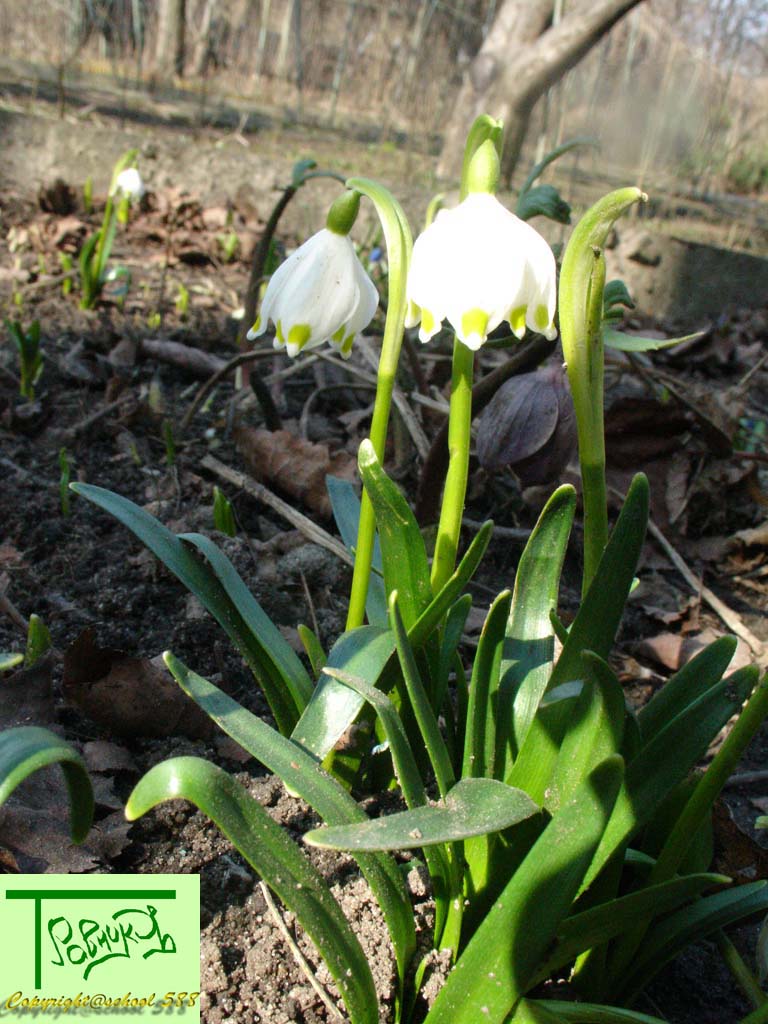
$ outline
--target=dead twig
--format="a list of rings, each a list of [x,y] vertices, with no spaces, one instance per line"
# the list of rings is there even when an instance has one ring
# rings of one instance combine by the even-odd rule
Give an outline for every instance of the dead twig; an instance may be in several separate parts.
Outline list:
[[[272,350],[260,349],[248,352],[240,353],[218,367],[200,388],[183,418],[179,428],[179,434],[185,434],[193,418],[205,400],[218,383],[227,376],[235,369],[243,364],[273,355]]]
[[[321,1000],[333,1019],[343,1023],[347,1020],[342,1014],[327,992],[318,981],[312,967],[304,956],[290,930],[281,915],[273,899],[270,891],[264,882],[260,880],[259,884],[262,894],[278,929],[302,972],[304,973],[313,989]]]
[[[307,517],[295,509],[265,486],[245,474],[235,470],[220,461],[213,456],[207,455],[201,460],[201,466],[220,478],[230,483],[266,504],[302,533],[311,541],[330,551],[350,566],[354,566],[354,559],[343,544]]]
[[[4,614],[26,635],[29,628],[29,623],[10,600],[5,593],[0,591],[0,614]]]
[[[121,395],[118,399],[104,406],[76,424],[66,433],[67,438],[73,439],[86,432],[92,426],[112,413],[120,410],[121,406],[125,405],[129,399],[125,395]]]

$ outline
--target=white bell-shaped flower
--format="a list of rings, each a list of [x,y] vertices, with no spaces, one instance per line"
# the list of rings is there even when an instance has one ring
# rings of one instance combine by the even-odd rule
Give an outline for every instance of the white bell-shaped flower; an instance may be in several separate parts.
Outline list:
[[[553,253],[545,239],[532,227],[505,209],[494,196],[486,192],[471,192],[456,209],[442,210],[415,242],[408,280],[409,317],[407,327],[421,322],[419,336],[424,343],[438,332],[444,319],[448,320],[460,341],[475,351],[502,321],[508,321],[514,334],[521,339],[527,326],[551,339],[557,335],[553,322],[556,303],[556,267]]]
[[[131,203],[140,201],[145,192],[144,184],[137,168],[133,167],[128,167],[121,171],[115,179],[112,194],[124,198],[128,199]]]
[[[345,358],[349,357],[354,339],[372,320],[379,301],[378,292],[362,266],[348,235],[324,228],[304,243],[278,268],[269,281],[258,318],[247,336],[250,341],[264,333],[269,320],[273,321],[276,331],[275,348],[284,347],[290,357],[328,341]]]

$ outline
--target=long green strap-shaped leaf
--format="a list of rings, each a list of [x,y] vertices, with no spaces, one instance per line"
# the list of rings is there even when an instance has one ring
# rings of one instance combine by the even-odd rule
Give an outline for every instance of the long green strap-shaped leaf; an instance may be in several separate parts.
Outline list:
[[[610,653],[633,581],[645,536],[649,510],[649,490],[647,478],[642,474],[636,474],[628,490],[625,501],[605,549],[592,583],[569,630],[568,638],[554,668],[548,688],[553,688],[583,675],[582,652],[588,649],[606,661]]]
[[[505,632],[512,596],[509,591],[502,591],[493,602],[484,623],[474,661],[469,693],[462,774],[463,778],[493,778],[496,752],[496,734],[498,710],[499,682]]]
[[[323,671],[310,701],[290,737],[320,760],[328,754],[361,710],[364,701],[358,694]],[[376,685],[394,652],[394,638],[391,631],[372,626],[362,626],[342,634],[329,653],[326,667],[362,677],[372,685]]]
[[[555,1013],[568,1024],[668,1024],[663,1019],[635,1011],[618,1007],[613,1007],[590,1003],[578,1003],[553,1000],[535,1000],[538,1005]]]
[[[695,838],[725,784],[740,760],[746,748],[768,714],[768,676],[757,687],[736,721],[719,751],[700,779],[669,833],[648,879],[648,885],[666,881],[678,871],[691,843]],[[612,972],[619,979],[634,960],[645,931],[642,922],[637,922],[627,930],[612,959]]]
[[[591,585],[571,626],[565,643],[547,684],[547,692],[558,690],[564,685],[583,678],[586,670],[581,656],[587,649],[605,660],[610,652],[630,589],[642,547],[648,518],[649,498],[648,481],[641,473],[634,478]],[[531,793],[534,800],[542,797],[555,764],[560,744],[565,734],[570,704],[562,700],[560,708],[553,706],[547,715],[546,730],[530,727],[507,781]],[[528,779],[537,779],[536,789],[529,789]]]
[[[620,787],[623,771],[622,759],[614,756],[600,765],[568,804],[551,820],[475,933],[443,987],[424,1024],[502,1024],[518,1001],[531,986],[541,962],[561,923],[568,913],[596,849]]]
[[[180,757],[157,764],[139,782],[129,797],[125,812],[129,820],[135,820],[158,804],[173,799],[186,799],[194,804],[216,824],[298,920],[318,949],[343,997],[352,1024],[377,1024],[379,1018],[376,991],[366,956],[323,877],[288,836],[238,781],[216,766],[200,758]]]
[[[524,739],[550,678],[555,641],[549,614],[556,608],[561,571],[574,515],[576,498],[574,489],[568,485],[557,489],[546,504],[521,556],[516,575],[501,669],[501,678],[498,707],[496,777],[504,780]]]
[[[94,799],[92,787],[84,761],[80,755],[72,746],[50,730],[34,726],[19,726],[0,732],[0,806],[6,801],[14,789],[28,776],[42,767],[57,763],[62,767],[70,801],[70,830],[73,842],[82,843],[87,836],[92,823],[94,808]]]
[[[443,798],[454,784],[455,780],[452,764],[435,715],[423,684],[412,648],[400,613],[398,600],[399,592],[395,590],[390,594],[389,601],[390,620],[395,640],[400,666],[410,702],[434,772],[439,792]]]
[[[554,948],[538,972],[537,981],[544,981],[556,971],[573,962],[578,955],[586,950],[602,945],[634,925],[639,920],[650,920],[677,909],[681,904],[689,902],[708,888],[726,885],[731,881],[727,876],[711,873],[697,873],[645,888],[622,897],[613,899],[565,919],[559,927]]]
[[[540,812],[538,806],[524,793],[494,779],[462,779],[448,792],[444,800],[435,805],[428,805],[370,820],[363,823],[315,829],[307,833],[304,838],[310,845],[349,851],[365,850],[378,851],[421,848],[454,842],[503,830]]]
[[[251,634],[259,640],[267,655],[274,663],[277,676],[283,679],[297,708],[301,713],[309,701],[313,691],[312,684],[303,666],[293,650],[253,596],[231,562],[209,538],[202,534],[180,534],[179,539],[193,545],[205,558],[235,607],[245,622]]]
[[[650,743],[643,747],[627,767],[625,782],[593,863],[585,880],[586,888],[608,860],[643,826],[674,787],[680,783],[703,755],[718,732],[739,709],[757,681],[757,669],[749,666],[740,670],[707,691],[697,701],[660,731]]]
[[[397,486],[384,472],[371,442],[366,440],[361,443],[358,455],[358,466],[367,493],[373,505],[381,547],[385,589],[387,596],[396,588],[401,595],[401,611],[406,628],[410,628],[430,603],[433,597],[430,582],[430,573],[425,546],[418,524],[405,498]]]
[[[710,687],[718,683],[726,671],[738,644],[735,637],[723,636],[711,643],[674,674],[638,712],[638,721],[644,742],[648,742],[666,725]]]
[[[291,740],[281,735],[204,678],[191,671],[170,652],[166,652],[163,660],[181,687],[224,731],[310,805],[329,824],[342,824],[367,820],[365,813],[339,783],[325,772],[313,758]],[[415,928],[411,906],[400,871],[390,857],[379,854],[360,854],[356,859],[384,914],[391,935],[401,980],[415,949]]]
[[[546,803],[547,809],[552,813],[567,800],[595,766],[610,755],[620,752],[624,728],[625,700],[621,684],[606,662],[586,651],[582,657],[585,666],[587,679],[569,718],[569,725],[561,746],[550,786],[551,791]]]
[[[635,960],[617,981],[617,991],[623,1001],[631,1002],[663,966],[691,943],[699,940],[728,925],[768,910],[768,882],[762,880],[702,898],[691,905],[675,912],[649,930]]]
[[[241,653],[261,685],[281,732],[288,734],[297,722],[306,702],[305,696],[311,692],[311,682],[297,656],[252,597],[241,613],[224,584],[210,566],[156,519],[131,501],[102,488],[73,482],[69,487],[112,515],[132,531],[199,600],[222,627]],[[235,570],[222,553],[220,558],[229,564],[234,577],[239,580]],[[228,586],[232,589],[233,578],[227,573]]]

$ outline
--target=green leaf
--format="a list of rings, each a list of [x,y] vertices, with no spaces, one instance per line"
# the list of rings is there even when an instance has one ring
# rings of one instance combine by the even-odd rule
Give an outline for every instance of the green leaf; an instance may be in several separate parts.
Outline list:
[[[463,778],[493,778],[496,747],[496,725],[499,682],[505,633],[512,597],[511,591],[502,591],[493,602],[483,627],[474,661],[469,693],[462,774]]]
[[[290,737],[319,760],[324,759],[357,716],[363,705],[363,698],[323,671],[307,706]],[[372,685],[376,685],[394,651],[394,638],[391,631],[372,626],[363,626],[342,634],[328,654],[327,668],[338,669],[364,679]]]
[[[768,910],[768,881],[759,881],[705,897],[667,917],[649,930],[635,959],[617,981],[622,1001],[632,1002],[657,972],[670,960],[689,945],[735,922]]]
[[[424,806],[374,819],[361,824],[314,829],[303,837],[310,845],[341,850],[393,850],[418,848],[447,843],[500,831],[524,820],[539,812],[537,805],[522,791],[513,789],[494,779],[461,779],[438,805]]]
[[[623,306],[630,309],[634,309],[636,305],[624,281],[620,279],[614,279],[605,283],[603,294],[603,299],[605,314],[607,317],[617,306]]]
[[[546,504],[521,556],[517,571],[502,661],[498,709],[496,778],[505,778],[513,760],[521,747],[550,678],[554,648],[554,639],[550,616],[557,604],[560,576],[575,511],[576,497],[574,488],[567,485],[557,489]]]
[[[440,992],[424,1024],[502,1024],[510,1011],[531,986],[541,962],[563,919],[568,913],[597,847],[621,783],[624,763],[617,757],[612,757],[600,765],[567,805],[550,821],[478,928]]]
[[[32,726],[20,726],[0,732],[0,806],[4,803],[16,787],[33,772],[50,764],[59,763],[63,771],[70,802],[70,830],[73,842],[82,843],[87,836],[93,819],[94,801],[92,787],[84,761],[77,751],[59,736],[44,728]]]
[[[566,918],[558,929],[555,946],[540,969],[536,979],[543,981],[557,971],[574,961],[577,956],[586,950],[602,945],[632,927],[640,920],[648,921],[663,915],[700,895],[705,889],[729,884],[731,880],[727,876],[713,873],[698,873],[644,888],[625,896],[602,903],[590,909]]]
[[[398,592],[393,590],[389,599],[390,620],[395,640],[401,670],[413,712],[430,760],[440,794],[444,799],[455,782],[453,767],[434,712],[421,679],[412,647],[409,641],[399,609]]]
[[[378,1024],[378,1007],[375,986],[365,954],[323,878],[295,844],[238,781],[211,763],[195,757],[177,757],[155,766],[141,779],[129,797],[125,815],[133,821],[158,804],[171,799],[186,799],[193,803],[216,824],[298,920],[317,947],[341,993],[352,1024]]]
[[[328,475],[326,479],[326,485],[336,523],[345,546],[353,555],[356,549],[360,515],[361,503],[350,481]],[[366,612],[369,624],[386,628],[388,621],[386,597],[384,589],[381,550],[377,534],[374,539],[372,571],[369,581],[366,603]]]
[[[402,614],[405,625],[409,630],[432,601],[429,566],[423,539],[417,522],[406,500],[398,488],[385,474],[369,441],[362,441],[358,457],[359,470],[374,510],[381,545],[385,592],[389,596],[395,589],[401,594]]]
[[[678,872],[692,842],[709,819],[712,807],[727,781],[739,762],[746,748],[762,724],[768,712],[768,677],[758,685],[740,714],[720,749],[695,787],[669,832],[650,875],[649,885],[664,881]],[[614,955],[614,974],[621,976],[629,965],[634,961],[643,936],[643,929],[639,925],[626,931]]]
[[[637,353],[666,349],[685,342],[695,340],[704,336],[705,331],[699,331],[683,336],[667,339],[661,339],[637,336],[624,333],[607,326],[603,326],[602,331],[603,342],[606,347],[619,351]]]
[[[737,646],[736,637],[723,636],[712,643],[688,662],[665,683],[639,711],[637,716],[644,742],[648,742],[666,725],[705,692],[719,682],[729,665]]]
[[[301,640],[310,662],[313,674],[319,676],[325,666],[327,661],[327,657],[318,637],[310,628],[303,624],[297,625],[297,631]]]
[[[621,685],[610,667],[600,658],[585,651],[583,657],[587,678],[576,701],[560,750],[550,786],[551,794],[546,803],[547,809],[552,813],[567,800],[597,764],[612,754],[619,753],[623,736],[625,713],[625,700]]]
[[[0,671],[5,671],[10,669],[24,661],[24,654],[20,652],[0,652]]]
[[[103,488],[73,482],[70,488],[111,514],[132,531],[197,598],[223,628],[244,658],[262,687],[281,732],[289,733],[297,721],[312,691],[312,685],[299,659],[248,591],[229,561],[211,542],[196,535],[187,536],[187,541],[198,547],[207,558],[217,551],[209,565],[155,518],[132,502]]]
[[[313,757],[236,702],[208,681],[190,670],[170,652],[164,654],[165,663],[181,687],[211,718],[225,732],[311,806],[325,822],[335,825],[369,820],[363,810],[337,781],[326,773]],[[409,899],[399,870],[392,859],[383,855],[360,854],[355,858],[383,912],[391,934],[401,979],[415,949],[415,928]]]
[[[706,751],[714,738],[732,716],[738,712],[757,679],[757,669],[748,667],[735,673],[707,691],[693,704],[661,730],[628,764],[624,783],[613,813],[585,882],[585,888],[594,879],[604,864],[647,822],[668,793],[681,782]]]
[[[427,796],[421,776],[398,711],[389,697],[360,677],[329,667],[326,673],[343,685],[352,689],[372,706],[380,720],[388,743],[396,776],[401,788],[403,796],[409,809],[427,804]]]
[[[455,571],[421,614],[413,626],[408,631],[409,640],[415,648],[422,647],[436,628],[442,624],[444,617],[452,606],[459,598],[481,562],[491,538],[494,524],[488,520],[477,533]]]
[[[632,1010],[590,1003],[575,1003],[553,1000],[536,1000],[537,1004],[556,1013],[568,1024],[667,1024],[665,1020]]]
[[[640,473],[634,477],[615,526],[612,531],[591,585],[568,632],[568,638],[552,673],[548,689],[583,676],[584,668],[581,655],[587,649],[606,661],[609,656],[632,584],[645,537],[649,510],[649,491],[647,478]]]
[[[530,188],[525,192],[521,194],[516,205],[516,215],[521,219],[526,221],[537,215],[542,215],[560,224],[571,224],[571,207],[562,197],[556,188],[549,184],[542,184]]]

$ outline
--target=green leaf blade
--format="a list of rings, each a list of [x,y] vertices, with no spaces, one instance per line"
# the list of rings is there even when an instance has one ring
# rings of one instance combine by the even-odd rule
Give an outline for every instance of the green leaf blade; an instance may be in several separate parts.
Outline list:
[[[70,801],[70,830],[73,842],[80,844],[85,840],[92,824],[94,809],[94,799],[92,787],[85,763],[80,755],[72,746],[50,730],[34,726],[20,726],[0,732],[0,806],[6,801],[14,789],[28,776],[41,768],[58,763],[63,770]]]

